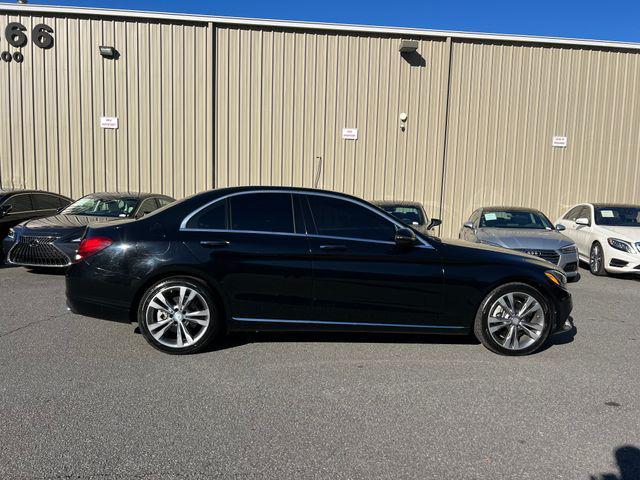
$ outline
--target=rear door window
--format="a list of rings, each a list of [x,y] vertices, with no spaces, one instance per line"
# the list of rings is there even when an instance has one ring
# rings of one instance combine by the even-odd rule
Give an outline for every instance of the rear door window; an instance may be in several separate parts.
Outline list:
[[[244,194],[233,196],[228,199],[229,209],[229,221],[231,230],[263,232],[288,233],[294,233],[294,220],[292,198],[291,193],[262,192],[258,193]]]
[[[363,206],[337,198],[318,195],[308,195],[307,197],[318,234],[324,236],[381,241],[392,241],[396,231],[395,224]]]
[[[5,201],[4,205],[8,205],[12,207],[10,214],[14,214],[27,212],[33,210],[32,200],[30,194],[16,194],[11,197]]]
[[[187,223],[186,227],[189,229],[210,230],[223,230],[227,229],[227,200],[220,200],[208,206],[191,217]]]
[[[158,208],[156,199],[154,198],[149,198],[145,200],[144,200],[139,209],[137,215],[139,216],[143,216],[148,214],[154,211]]]
[[[32,197],[34,210],[57,210],[60,206],[60,201],[58,196],[46,194],[36,193],[31,195]]]

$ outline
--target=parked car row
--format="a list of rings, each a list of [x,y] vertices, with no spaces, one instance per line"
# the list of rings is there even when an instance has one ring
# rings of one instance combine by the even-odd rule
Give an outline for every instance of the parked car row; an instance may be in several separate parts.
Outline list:
[[[20,190],[4,191],[0,197],[0,238],[4,238],[2,259],[6,257],[8,264],[39,268],[43,267],[64,268],[71,264],[88,223],[101,223],[130,218],[139,218],[175,201],[174,199],[164,195],[135,193],[95,193],[84,197],[74,202],[69,198],[48,192]]]
[[[558,266],[571,279],[578,279],[578,264],[580,260],[588,262],[591,273],[595,275],[604,275],[608,273],[631,273],[640,274],[640,213],[640,206],[612,204],[577,204],[557,220],[555,226],[541,211],[525,208],[485,207],[475,210],[463,225],[459,233],[459,238],[472,242],[512,249],[542,258]]]

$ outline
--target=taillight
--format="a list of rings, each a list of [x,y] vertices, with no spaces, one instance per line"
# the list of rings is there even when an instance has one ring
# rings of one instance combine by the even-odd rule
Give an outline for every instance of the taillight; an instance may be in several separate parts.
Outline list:
[[[113,242],[112,240],[106,237],[92,237],[83,239],[80,243],[75,258],[74,257],[75,262],[79,262],[101,251],[110,246]]]

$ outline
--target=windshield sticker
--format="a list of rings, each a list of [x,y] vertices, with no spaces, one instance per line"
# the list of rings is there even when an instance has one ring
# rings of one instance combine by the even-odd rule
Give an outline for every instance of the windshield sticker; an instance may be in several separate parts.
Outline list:
[[[601,210],[601,212],[600,213],[603,218],[614,218],[614,214],[612,210]]]
[[[486,213],[485,212],[484,217],[486,221],[490,221],[497,220],[497,216],[496,213]]]

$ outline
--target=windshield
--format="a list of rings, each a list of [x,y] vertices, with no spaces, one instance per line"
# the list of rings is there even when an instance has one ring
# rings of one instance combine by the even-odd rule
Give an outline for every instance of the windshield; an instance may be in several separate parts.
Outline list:
[[[553,229],[551,222],[540,212],[517,210],[492,210],[490,211],[483,211],[480,221],[480,227],[491,228],[513,228],[536,229]]]
[[[636,206],[602,206],[595,208],[595,221],[597,225],[613,226],[640,227],[640,207]]]
[[[382,205],[381,208],[395,218],[409,225],[425,225],[425,220],[420,208],[414,206],[400,205]]]
[[[139,200],[136,198],[97,197],[96,197],[85,197],[73,203],[60,213],[67,215],[84,215],[106,217],[128,217],[134,212]]]

